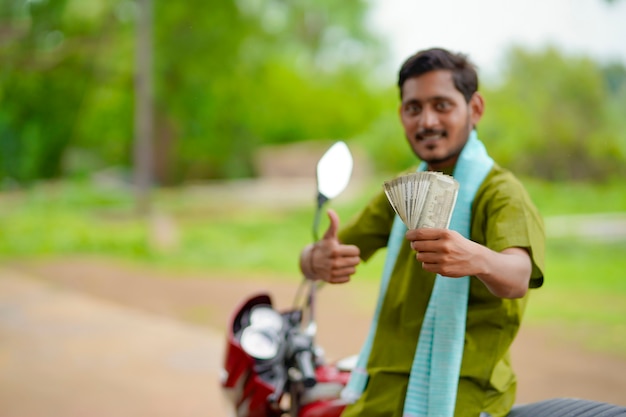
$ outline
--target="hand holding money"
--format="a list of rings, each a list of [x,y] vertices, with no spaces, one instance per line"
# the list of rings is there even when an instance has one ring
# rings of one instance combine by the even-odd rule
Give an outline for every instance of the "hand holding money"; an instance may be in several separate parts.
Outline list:
[[[414,172],[383,183],[384,190],[390,203],[394,210],[402,220],[409,230],[419,228],[448,228],[458,193],[459,183],[451,176],[436,172]]]
[[[422,263],[423,269],[448,277],[461,277],[467,275],[477,275],[484,272],[483,254],[487,249],[476,243],[464,237],[456,231],[444,229],[418,228],[407,232],[406,237],[410,242],[411,248],[416,251],[416,260]]]

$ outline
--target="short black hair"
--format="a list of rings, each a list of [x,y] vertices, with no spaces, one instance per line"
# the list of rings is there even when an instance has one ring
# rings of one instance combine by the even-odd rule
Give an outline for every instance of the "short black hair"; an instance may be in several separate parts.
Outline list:
[[[399,71],[398,86],[402,98],[402,88],[407,79],[418,76],[431,71],[438,70],[449,70],[452,72],[454,84],[457,90],[462,93],[467,102],[469,102],[474,93],[478,90],[478,78],[476,66],[468,59],[467,55],[459,53],[453,53],[439,47],[420,51],[408,58],[404,63]]]

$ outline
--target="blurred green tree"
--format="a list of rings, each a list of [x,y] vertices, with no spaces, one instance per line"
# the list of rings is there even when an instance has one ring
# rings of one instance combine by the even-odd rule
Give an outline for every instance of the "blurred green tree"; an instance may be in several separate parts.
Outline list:
[[[377,43],[363,28],[363,16],[366,10],[366,2],[251,0],[224,3],[219,7],[207,8],[201,0],[195,0],[182,4],[163,3],[161,12],[157,6],[157,92],[160,117],[158,156],[160,176],[179,180],[191,178],[254,176],[253,153],[258,144],[280,143],[311,139],[343,138],[368,127],[368,120],[381,109],[365,81],[370,68],[362,69],[362,62],[379,62]]]
[[[98,20],[87,24],[68,17],[72,2],[66,0],[25,2],[12,0],[3,2],[0,9],[2,30],[0,36],[0,58],[3,64],[0,70],[0,174],[23,182],[37,178],[51,178],[61,174],[64,154],[76,133],[76,124],[70,121],[78,116],[77,111],[81,108],[89,90],[90,76],[94,69],[94,61],[85,59],[85,55],[97,53],[100,46],[98,34],[106,32],[107,22]]]
[[[197,178],[254,176],[253,153],[258,144],[345,137],[367,127],[367,123],[380,109],[365,76],[372,68],[361,64],[380,62],[378,43],[362,25],[367,2],[243,0],[207,4],[203,1],[171,2],[155,0],[155,156],[158,178],[163,184]],[[132,140],[134,18],[136,5],[132,0],[6,0],[0,7],[0,56],[5,63],[0,70],[0,175],[22,182],[86,171],[112,165],[129,166]]]
[[[199,0],[172,2],[154,0],[155,87],[155,144],[156,177],[161,184],[174,184],[195,179],[244,177],[255,175],[253,156],[258,146],[312,139],[355,139],[365,145],[378,169],[396,171],[415,161],[403,142],[397,140],[402,134],[397,118],[397,92],[392,84],[383,89],[371,76],[385,57],[381,43],[364,26],[367,1],[339,2],[332,1],[240,0],[207,4]],[[88,173],[109,166],[131,167],[133,131],[134,0],[5,0],[0,3],[0,159],[0,178],[24,184],[37,179]],[[500,84],[483,87],[488,105],[480,133],[497,159],[518,172],[550,179],[602,179],[626,173],[626,69],[619,63],[601,65],[585,57],[567,57],[555,49],[532,52],[513,47],[509,52]]]
[[[539,52],[530,52],[513,47],[508,54],[502,84],[485,88],[488,103],[486,115],[481,127],[485,132],[484,137],[493,153],[503,164],[525,174],[552,180],[601,180],[626,174],[624,163],[626,156],[626,122],[623,117],[626,101],[626,92],[623,66],[612,64],[604,68],[586,57],[567,57],[551,47]]]

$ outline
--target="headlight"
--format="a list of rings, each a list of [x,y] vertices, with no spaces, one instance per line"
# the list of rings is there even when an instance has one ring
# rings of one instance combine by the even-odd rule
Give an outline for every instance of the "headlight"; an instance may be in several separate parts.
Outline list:
[[[283,317],[276,311],[269,307],[263,306],[258,306],[253,308],[250,314],[250,326],[271,329],[277,332],[281,330],[283,325]]]
[[[255,326],[251,326],[244,329],[241,335],[240,343],[244,351],[251,356],[257,359],[266,360],[274,358],[278,352],[280,343],[277,334],[269,328],[260,328]]]

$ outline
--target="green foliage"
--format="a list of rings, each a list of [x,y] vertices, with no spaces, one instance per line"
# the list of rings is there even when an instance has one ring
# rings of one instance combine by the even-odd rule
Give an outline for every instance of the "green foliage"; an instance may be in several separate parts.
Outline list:
[[[565,57],[556,50],[549,48],[539,53],[531,53],[518,48],[512,48],[508,56],[507,65],[501,86],[486,88],[487,113],[481,126],[483,139],[492,153],[499,162],[519,173],[554,180],[602,180],[622,177],[626,172],[624,161],[626,157],[626,119],[616,117],[626,110],[626,90],[624,82],[624,68],[613,64],[604,70],[597,64],[586,58]]]
[[[366,2],[282,2],[270,0],[206,3],[199,0],[176,2],[154,0],[155,159],[158,178],[163,184],[201,178],[254,176],[253,153],[258,144],[289,142],[313,138],[344,137],[367,128],[367,121],[381,110],[364,79],[361,61],[377,62],[378,46],[363,24]],[[0,56],[5,64],[0,71],[0,176],[23,183],[70,174],[83,174],[109,166],[129,166],[133,134],[133,76],[136,3],[130,0],[74,0],[40,1],[6,0],[0,10],[0,24],[8,29],[0,32]]]
[[[116,158],[105,159],[111,143],[117,145],[123,137],[129,142],[127,130],[131,128],[128,106],[124,106],[118,92],[106,95],[105,91],[126,91],[126,102],[130,101],[128,86],[108,86],[109,65],[103,60],[114,57],[116,49],[109,46],[117,44],[119,27],[114,23],[114,8],[119,2],[65,0],[27,2],[14,0],[8,2],[0,17],[8,32],[0,44],[0,57],[4,60],[0,72],[0,176],[22,182],[29,182],[36,179],[58,177],[66,173],[65,159],[71,149],[97,144],[94,154],[105,163],[119,162]],[[105,99],[97,103],[97,115],[92,114],[94,99]]]
[[[385,58],[383,45],[369,33],[364,19],[368,2],[245,0],[207,3],[200,0],[181,2],[154,0],[154,61],[155,117],[154,156],[157,181],[164,185],[202,179],[247,177],[256,175],[254,159],[259,146],[315,139],[345,139],[360,143],[368,152],[377,171],[396,172],[416,163],[404,139],[396,112],[398,101],[393,79],[386,82],[387,88],[370,80]],[[107,167],[132,168],[134,85],[135,19],[137,4],[131,0],[4,0],[0,5],[0,176],[0,186],[31,183],[39,179],[89,175]],[[487,111],[479,129],[495,160],[521,174],[550,179],[605,180],[626,175],[626,69],[620,62],[601,65],[584,57],[565,56],[554,48],[533,52],[511,47],[498,85],[486,85]]]

